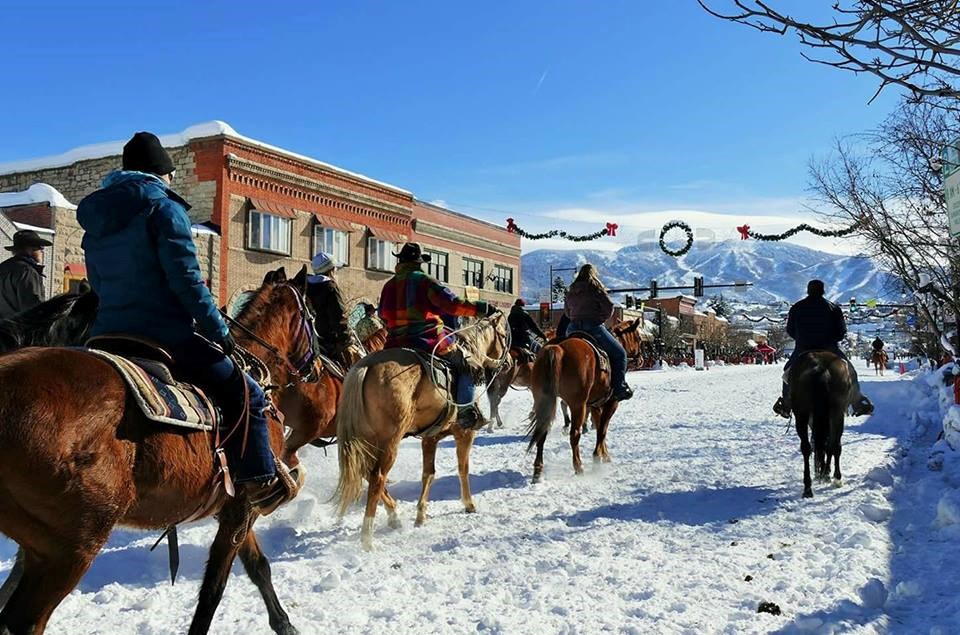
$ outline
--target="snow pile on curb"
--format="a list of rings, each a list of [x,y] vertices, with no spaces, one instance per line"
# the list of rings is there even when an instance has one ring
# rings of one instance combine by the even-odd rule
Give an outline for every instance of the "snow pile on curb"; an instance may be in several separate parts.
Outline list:
[[[949,374],[960,375],[960,365],[949,363],[937,370],[926,375],[924,379],[930,387],[936,389],[940,411],[943,418],[943,439],[934,446],[934,452],[944,452],[948,450],[955,452],[960,451],[960,407],[955,403],[954,388],[952,384],[946,384],[945,379]]]

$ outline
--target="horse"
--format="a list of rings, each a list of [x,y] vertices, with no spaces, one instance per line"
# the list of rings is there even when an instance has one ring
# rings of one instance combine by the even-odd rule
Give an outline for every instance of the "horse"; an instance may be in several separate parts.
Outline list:
[[[810,469],[811,444],[808,435],[808,426],[812,433],[816,473],[818,481],[829,481],[831,458],[834,463],[834,485],[839,486],[842,477],[840,467],[841,439],[852,383],[847,362],[832,351],[812,351],[801,354],[789,371],[790,400],[804,460],[803,498],[813,497]]]
[[[524,353],[515,348],[511,348],[509,358],[506,359],[501,369],[489,371],[492,376],[486,392],[490,406],[490,418],[488,432],[493,432],[495,421],[497,426],[502,428],[504,424],[499,412],[499,405],[510,388],[521,389],[528,389],[530,385],[530,379],[534,362],[524,357]]]
[[[28,346],[69,346],[82,344],[85,340],[98,310],[99,298],[92,290],[86,290],[80,293],[69,293],[58,295],[32,308],[4,320],[0,321],[0,353]]]
[[[400,527],[395,501],[386,490],[386,478],[396,458],[401,440],[406,436],[420,435],[423,457],[422,489],[417,508],[416,526],[425,524],[429,490],[434,479],[436,450],[440,439],[450,435],[455,438],[462,503],[469,514],[476,511],[469,484],[469,455],[475,432],[456,425],[453,408],[449,408],[448,396],[436,388],[429,372],[425,372],[415,352],[397,348],[386,348],[365,358],[351,368],[345,379],[337,416],[337,433],[340,474],[335,496],[340,517],[361,497],[363,479],[368,481],[367,499],[361,533],[361,544],[366,551],[373,548],[374,518],[379,502],[383,500],[391,529]],[[465,354],[480,361],[485,369],[498,368],[508,353],[507,345],[506,316],[498,312],[457,333],[457,346],[463,347]]]
[[[158,426],[146,419],[135,404],[124,381],[108,363],[79,349],[29,347],[0,356],[0,492],[0,532],[18,543],[23,556],[0,592],[0,633],[43,633],[51,614],[82,577],[116,525],[150,529],[166,528],[187,519],[216,515],[219,521],[189,633],[207,633],[237,554],[265,602],[272,630],[282,635],[297,633],[279,602],[271,580],[269,564],[252,529],[256,517],[243,490],[231,498],[216,489],[217,464],[208,434]],[[282,380],[300,372],[296,366],[313,340],[304,336],[303,300],[282,271],[268,273],[262,289],[238,317],[247,330],[236,335],[239,344],[248,344],[251,334],[267,354],[262,359],[274,378]],[[269,432],[273,452],[280,457],[284,444],[282,424],[271,417]],[[289,465],[296,468],[298,462],[294,454]]]
[[[875,370],[875,374],[882,376],[884,375],[884,371],[888,362],[888,355],[883,349],[873,350],[871,357],[871,362],[873,365]]]
[[[543,463],[543,447],[555,415],[558,398],[568,405],[571,415],[570,438],[575,474],[582,474],[583,470],[579,447],[579,440],[589,412],[597,433],[596,446],[593,455],[595,461],[610,462],[610,457],[606,444],[606,437],[610,420],[618,407],[619,401],[609,399],[611,389],[609,372],[599,368],[593,347],[585,340],[578,337],[570,337],[558,343],[546,345],[541,351],[534,365],[532,376],[533,407],[530,414],[529,439],[528,451],[537,446],[533,482],[538,483],[542,477]]]
[[[618,340],[624,348],[627,354],[628,366],[628,370],[638,370],[642,368],[644,364],[642,348],[642,340],[640,336],[640,331],[642,324],[642,318],[638,317],[633,320],[622,321],[614,326],[610,331]]]

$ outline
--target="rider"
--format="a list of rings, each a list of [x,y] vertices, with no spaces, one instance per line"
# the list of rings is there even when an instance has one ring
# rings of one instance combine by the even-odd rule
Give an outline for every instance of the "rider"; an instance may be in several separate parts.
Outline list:
[[[317,319],[316,330],[321,348],[328,357],[350,366],[346,352],[350,344],[350,337],[347,322],[347,314],[340,290],[334,278],[337,265],[329,255],[320,251],[314,257],[311,264],[314,274],[307,278],[306,296]]]
[[[508,321],[511,331],[512,346],[523,351],[528,351],[535,355],[542,346],[541,341],[546,340],[546,336],[536,323],[524,308],[525,304],[524,299],[518,298],[509,312]],[[539,340],[531,336],[536,335]]]
[[[407,347],[432,352],[443,334],[444,316],[490,316],[497,311],[496,307],[483,301],[471,302],[460,299],[448,288],[421,270],[421,265],[430,261],[430,254],[423,254],[418,243],[406,243],[397,255],[396,275],[385,284],[380,297],[379,314],[389,332],[385,348]],[[457,422],[465,429],[471,429],[484,423],[474,403],[474,383],[470,372],[465,368],[460,349],[452,346],[450,338],[445,338],[435,352],[446,357],[459,355],[460,359],[454,359],[454,364],[460,367],[456,393],[456,402],[467,405],[458,408]]]
[[[272,455],[265,413],[268,403],[264,391],[228,357],[236,346],[202,278],[187,212],[189,205],[170,188],[176,167],[156,136],[148,132],[137,132],[123,148],[122,170],[112,172],[103,179],[102,187],[80,201],[76,216],[85,233],[82,243],[90,283],[100,299],[100,309],[90,335],[125,334],[151,339],[173,356],[178,379],[199,386],[220,405],[225,423],[231,426],[244,417],[245,393],[249,394],[249,427],[243,452],[243,434],[234,434],[226,447],[234,482],[242,485],[252,504],[265,516],[295,496],[298,488],[289,486],[290,479],[278,477],[288,469]]]
[[[373,304],[367,303],[363,303],[364,311],[364,317],[360,319],[354,327],[354,331],[359,341],[366,347],[366,343],[370,337],[382,329],[383,325],[378,318],[376,314],[376,308]]]
[[[43,302],[44,296],[43,249],[53,244],[49,241],[42,238],[34,230],[21,230],[14,233],[12,246],[4,248],[12,253],[11,257],[0,263],[0,319],[8,319]]]
[[[811,280],[807,287],[807,297],[793,305],[789,311],[786,329],[789,336],[795,340],[795,347],[784,368],[784,380],[787,377],[787,371],[801,354],[814,350],[827,350],[839,356],[847,362],[852,383],[851,398],[854,415],[870,414],[873,410],[873,404],[861,393],[858,378],[853,365],[837,345],[846,335],[847,330],[844,317],[840,307],[824,298],[825,290],[824,283],[819,280]],[[774,406],[774,412],[786,418],[790,418],[791,408],[788,385],[785,380],[782,387],[782,395]]]
[[[625,380],[627,361],[627,355],[622,345],[609,331],[603,323],[613,315],[614,306],[597,274],[596,268],[588,263],[582,266],[567,293],[565,303],[565,313],[570,318],[570,331],[582,331],[593,337],[597,345],[607,353],[610,359],[611,373],[612,398],[618,401],[630,399],[634,393]]]
[[[885,344],[882,339],[878,335],[872,343],[872,348],[874,352],[879,352],[883,350]]]

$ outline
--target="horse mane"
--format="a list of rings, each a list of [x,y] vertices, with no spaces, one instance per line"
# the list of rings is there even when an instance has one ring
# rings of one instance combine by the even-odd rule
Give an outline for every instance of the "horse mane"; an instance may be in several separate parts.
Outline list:
[[[76,345],[89,328],[95,316],[98,303],[95,295],[88,292],[83,294],[69,293],[58,295],[32,308],[0,322],[0,347],[4,350],[27,346]],[[72,315],[75,308],[85,309],[88,315]],[[80,300],[89,297],[89,301],[80,304]]]
[[[472,328],[458,332],[457,337],[458,342],[472,353],[478,357],[487,358],[488,354],[489,343],[487,339],[487,328],[495,332],[499,325],[491,319],[482,319],[477,321],[477,328]]]
[[[269,283],[264,285],[259,289],[250,293],[237,314],[235,319],[249,329],[255,331],[262,325],[278,318],[277,312],[272,310],[274,302],[274,295],[280,285],[276,283]]]

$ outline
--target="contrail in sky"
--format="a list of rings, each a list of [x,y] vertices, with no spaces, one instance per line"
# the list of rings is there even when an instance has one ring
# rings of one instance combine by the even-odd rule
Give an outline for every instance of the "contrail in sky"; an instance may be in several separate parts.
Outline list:
[[[539,91],[544,81],[548,75],[550,70],[548,67],[542,74],[539,79],[533,92],[533,95],[536,95]]]

